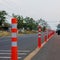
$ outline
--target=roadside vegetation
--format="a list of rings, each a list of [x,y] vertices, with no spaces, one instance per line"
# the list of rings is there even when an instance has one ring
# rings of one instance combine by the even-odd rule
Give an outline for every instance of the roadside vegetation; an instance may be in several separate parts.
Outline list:
[[[41,18],[37,20],[35,20],[31,17],[25,16],[27,17],[24,17],[20,15],[16,15],[13,13],[12,12],[12,17],[18,18],[17,19],[18,21],[17,26],[18,30],[18,34],[26,34],[37,33],[39,23],[42,28],[40,29],[43,31],[46,31],[44,30],[51,27],[47,24],[47,22]],[[7,15],[9,18],[9,14],[5,11],[0,11],[0,36],[7,36],[12,34],[10,34],[11,32],[11,22],[10,24],[7,20]]]

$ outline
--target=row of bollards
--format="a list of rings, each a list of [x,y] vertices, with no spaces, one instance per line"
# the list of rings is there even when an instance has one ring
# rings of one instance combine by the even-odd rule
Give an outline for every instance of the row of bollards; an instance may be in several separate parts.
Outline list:
[[[56,31],[52,30],[47,31],[49,30],[45,31],[45,32],[44,36],[45,34],[44,38],[44,42],[47,42],[49,38],[52,38],[50,37],[56,33],[54,32]],[[41,33],[41,26],[39,24],[38,29],[38,48],[40,48],[42,43],[41,42],[42,38],[40,37],[42,36]]]
[[[11,30],[12,34],[11,43],[12,41],[11,48],[11,60],[18,60],[18,52],[17,39],[17,19],[16,18],[12,18],[11,22],[12,24],[12,29]],[[38,26],[38,48],[42,47],[41,46],[41,26]],[[55,32],[52,30],[48,33],[48,36],[45,32],[44,40],[46,43],[48,39],[53,35],[54,35]]]

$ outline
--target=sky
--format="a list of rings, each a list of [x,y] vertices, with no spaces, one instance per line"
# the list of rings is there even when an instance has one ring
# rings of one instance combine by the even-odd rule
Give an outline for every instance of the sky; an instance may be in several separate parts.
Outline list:
[[[0,10],[5,10],[9,15],[13,15],[11,14],[14,13],[18,15],[22,15],[24,17],[28,16],[34,18],[36,20],[40,19],[41,18],[45,20],[46,22],[47,20],[47,22],[51,27],[52,29],[56,29],[56,27],[60,20],[60,0],[0,0]],[[8,18],[9,23],[12,17],[8,17]]]

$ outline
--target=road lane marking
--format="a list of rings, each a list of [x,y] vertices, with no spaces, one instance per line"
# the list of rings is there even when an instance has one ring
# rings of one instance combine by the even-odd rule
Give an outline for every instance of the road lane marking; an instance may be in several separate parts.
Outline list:
[[[30,50],[18,50],[18,52],[30,52]],[[11,52],[11,50],[0,50],[0,52]]]
[[[0,57],[0,58],[5,59],[10,59],[12,57]],[[18,59],[21,59],[23,57],[18,57]]]
[[[18,53],[18,55],[27,55],[27,53]],[[12,54],[10,53],[0,53],[1,54]]]
[[[55,35],[53,35],[46,41],[48,41]]]
[[[38,46],[36,49],[23,59],[26,60],[31,60],[41,49],[47,42],[44,41],[39,49]],[[49,41],[54,35],[53,35],[47,40]]]
[[[41,46],[41,48],[38,48],[38,47],[31,53],[23,60],[31,60],[40,50],[45,44],[47,42],[44,42]]]

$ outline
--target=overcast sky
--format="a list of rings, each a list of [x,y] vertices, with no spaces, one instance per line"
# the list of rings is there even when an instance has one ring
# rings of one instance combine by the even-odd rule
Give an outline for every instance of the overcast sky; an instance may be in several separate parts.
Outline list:
[[[48,23],[52,28],[52,29],[56,29],[57,24],[59,23],[60,17],[60,0],[0,0],[0,10],[4,10],[8,12],[10,16],[11,14],[13,13],[21,15],[25,17],[28,16],[34,18],[36,20],[40,19],[41,18],[47,21]],[[11,18],[12,17],[10,17],[10,18]]]

